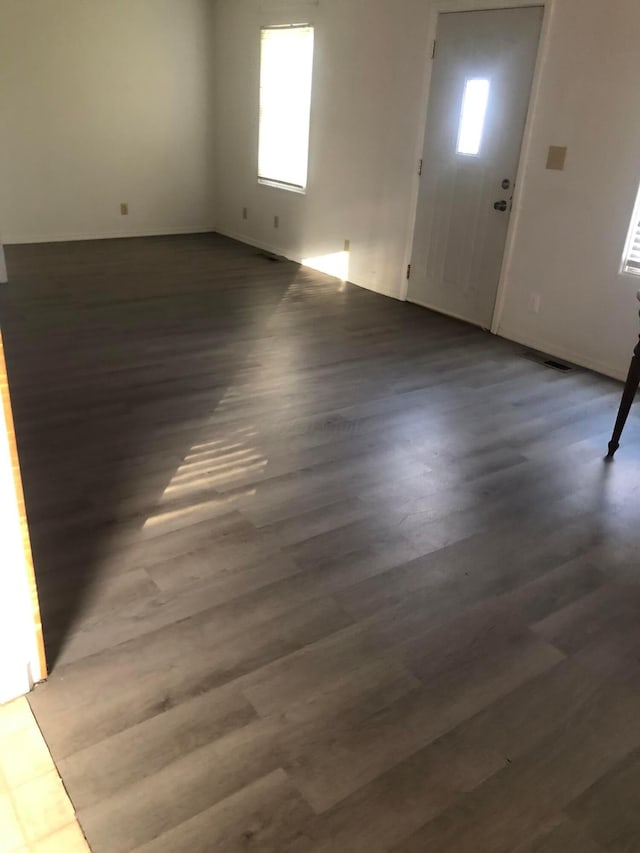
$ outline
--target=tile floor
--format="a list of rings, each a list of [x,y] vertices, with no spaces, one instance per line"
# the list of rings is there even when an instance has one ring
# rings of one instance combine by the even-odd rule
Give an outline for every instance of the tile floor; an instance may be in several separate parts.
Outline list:
[[[0,853],[85,853],[89,848],[75,817],[75,813],[26,699],[22,698],[0,707]]]

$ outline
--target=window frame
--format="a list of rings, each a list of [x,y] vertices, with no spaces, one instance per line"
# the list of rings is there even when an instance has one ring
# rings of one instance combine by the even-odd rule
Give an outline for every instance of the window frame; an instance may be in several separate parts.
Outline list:
[[[624,247],[620,270],[620,274],[626,276],[636,278],[640,278],[640,260],[632,260],[632,250],[635,244],[640,241],[640,184],[639,184],[628,232]]]
[[[257,181],[259,185],[273,188],[300,195],[306,195],[309,187],[309,166],[311,150],[311,134],[313,99],[313,82],[315,75],[315,60],[316,26],[313,21],[308,20],[304,22],[289,22],[267,23],[261,25],[258,34],[258,116],[257,139],[257,160],[256,167]],[[261,122],[262,94],[262,54],[263,34],[265,30],[285,30],[290,31],[296,29],[309,29],[312,35],[311,80],[309,95],[309,114],[307,138],[307,165],[304,185],[293,183],[280,179],[262,176],[260,170]]]

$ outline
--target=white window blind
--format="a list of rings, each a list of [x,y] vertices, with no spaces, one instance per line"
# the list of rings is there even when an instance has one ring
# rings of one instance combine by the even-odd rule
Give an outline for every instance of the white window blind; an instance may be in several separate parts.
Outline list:
[[[640,197],[639,202],[636,206],[625,251],[623,262],[623,272],[640,275]]]
[[[632,240],[628,252],[625,265],[625,271],[640,275],[640,222],[638,222],[635,227]]]
[[[314,38],[314,28],[308,25],[291,25],[293,26],[263,28],[261,34],[260,102],[258,176],[260,182],[277,185],[302,192],[307,183]]]

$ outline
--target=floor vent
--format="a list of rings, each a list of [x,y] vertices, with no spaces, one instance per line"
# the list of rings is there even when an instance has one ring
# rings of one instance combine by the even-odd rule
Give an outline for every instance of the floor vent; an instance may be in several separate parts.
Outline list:
[[[258,257],[261,257],[271,262],[279,263],[284,261],[287,259],[283,256],[279,255],[266,251],[261,251],[258,253]]]
[[[576,368],[572,364],[553,358],[551,358],[546,354],[534,351],[525,351],[524,356],[525,358],[562,373],[567,373],[572,371]]]
[[[545,365],[555,370],[562,372],[568,372],[574,369],[570,365],[551,359],[544,361]]]

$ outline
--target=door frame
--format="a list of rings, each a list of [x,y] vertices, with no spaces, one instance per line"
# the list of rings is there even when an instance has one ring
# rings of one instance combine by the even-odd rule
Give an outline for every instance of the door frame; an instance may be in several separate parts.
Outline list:
[[[527,160],[531,147],[534,114],[540,98],[542,70],[550,45],[551,26],[557,0],[434,0],[430,13],[425,51],[426,59],[420,107],[418,112],[419,128],[415,154],[416,167],[423,153],[427,126],[433,63],[431,48],[436,39],[440,13],[455,12],[488,11],[536,6],[544,8],[544,14],[527,116],[518,166],[518,178],[514,192],[512,212],[509,221],[501,271],[496,294],[496,299],[490,331],[497,334],[504,306],[508,279],[514,250],[514,239],[520,217],[523,168]],[[406,268],[410,265],[413,253],[419,199],[420,181],[416,168],[416,179],[413,184],[406,251]],[[400,299],[407,301],[409,285],[408,279],[403,277]]]

